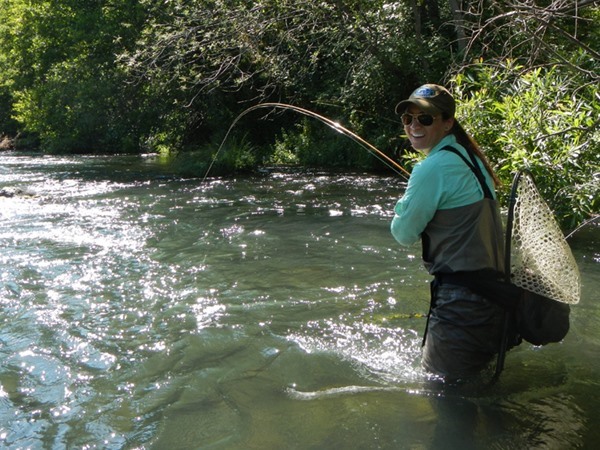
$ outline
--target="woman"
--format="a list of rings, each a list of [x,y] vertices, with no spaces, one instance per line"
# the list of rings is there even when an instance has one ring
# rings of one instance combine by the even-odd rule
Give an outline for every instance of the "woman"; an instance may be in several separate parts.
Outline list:
[[[473,281],[501,277],[503,264],[503,239],[502,226],[494,190],[499,181],[475,142],[465,131],[455,118],[455,100],[444,87],[428,83],[415,90],[408,99],[397,104],[396,111],[401,114],[405,132],[414,148],[424,153],[426,158],[414,166],[405,194],[397,203],[390,229],[394,237],[401,245],[409,245],[421,238],[425,266],[434,277],[431,292],[431,306],[427,326],[423,352],[423,365],[426,370],[447,380],[465,379],[477,374],[488,365],[500,348],[505,309],[474,291]]]

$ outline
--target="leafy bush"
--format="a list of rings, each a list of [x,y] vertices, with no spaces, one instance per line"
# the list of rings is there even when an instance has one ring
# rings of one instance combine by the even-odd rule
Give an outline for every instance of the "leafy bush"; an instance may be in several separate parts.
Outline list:
[[[596,86],[586,85],[571,72],[559,66],[526,70],[522,67],[509,61],[504,66],[488,66],[480,64],[455,77],[455,90],[459,103],[459,119],[483,147],[505,185],[509,188],[513,172],[526,169],[532,173],[541,193],[565,228],[572,228],[590,216],[598,213],[600,185],[600,131],[599,127],[600,103],[596,96]]]
[[[250,142],[246,137],[236,138],[227,139],[222,145],[219,143],[208,143],[196,149],[178,153],[170,152],[171,164],[172,169],[181,176],[190,177],[220,176],[225,174],[240,173],[251,171],[258,166],[261,158],[260,152]]]

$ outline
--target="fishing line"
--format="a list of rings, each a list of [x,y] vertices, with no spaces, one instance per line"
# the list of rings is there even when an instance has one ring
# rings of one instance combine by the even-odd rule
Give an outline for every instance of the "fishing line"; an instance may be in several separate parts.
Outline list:
[[[596,221],[600,219],[600,214],[598,214],[585,221],[578,226],[565,237],[565,239],[569,239],[570,238],[577,232],[584,227],[595,222]]]
[[[348,137],[368,151],[388,167],[406,180],[408,180],[409,172],[399,164],[384,153],[356,134],[334,121],[328,118],[309,110],[292,105],[281,103],[263,103],[255,105],[245,110],[237,116],[229,128],[210,164],[203,179],[205,181],[228,137],[231,131],[240,119],[247,114],[259,108],[278,108],[286,110],[291,110],[309,117],[314,118],[320,121],[336,131]]]

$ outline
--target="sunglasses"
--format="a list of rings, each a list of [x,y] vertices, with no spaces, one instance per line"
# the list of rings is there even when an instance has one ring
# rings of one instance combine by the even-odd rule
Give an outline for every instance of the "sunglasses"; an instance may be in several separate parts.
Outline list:
[[[401,120],[404,126],[409,126],[412,122],[415,117],[419,123],[424,126],[429,126],[433,124],[435,117],[429,114],[424,113],[415,115],[405,113],[401,115]]]

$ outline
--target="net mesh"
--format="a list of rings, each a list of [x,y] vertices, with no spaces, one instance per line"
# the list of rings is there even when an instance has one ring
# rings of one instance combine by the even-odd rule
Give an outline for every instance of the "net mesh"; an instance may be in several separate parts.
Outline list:
[[[520,179],[517,193],[512,230],[512,247],[511,270],[513,284],[527,290],[563,303],[574,304],[579,302],[580,296],[580,277],[578,268],[570,248],[551,211],[540,195],[531,176],[527,173],[523,173]]]

